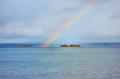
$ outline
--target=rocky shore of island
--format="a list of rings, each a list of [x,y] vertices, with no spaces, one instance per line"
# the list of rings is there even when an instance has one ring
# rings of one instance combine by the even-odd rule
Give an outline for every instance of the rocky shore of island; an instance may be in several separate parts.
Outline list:
[[[65,44],[67,45],[62,45],[59,47],[80,47],[80,45],[69,45]]]
[[[17,45],[17,47],[32,47],[32,45]]]

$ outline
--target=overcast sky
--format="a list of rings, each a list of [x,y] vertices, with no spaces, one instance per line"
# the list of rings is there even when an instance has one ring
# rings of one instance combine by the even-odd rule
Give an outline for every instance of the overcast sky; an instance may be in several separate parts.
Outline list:
[[[56,43],[71,42],[111,42],[120,41],[120,0],[4,0],[0,0],[0,42],[13,42],[17,43],[26,42],[35,42],[42,43],[47,41],[50,37],[54,35],[59,28],[66,22],[74,16],[78,11],[83,11],[84,7],[90,4],[94,4],[97,1],[99,5],[94,6],[91,10],[82,17],[73,23],[73,25],[69,28],[61,35],[57,38]]]

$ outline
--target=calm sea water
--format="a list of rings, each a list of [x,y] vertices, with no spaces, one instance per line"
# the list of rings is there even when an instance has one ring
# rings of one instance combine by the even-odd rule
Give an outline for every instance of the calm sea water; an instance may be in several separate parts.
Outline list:
[[[0,48],[0,79],[120,79],[120,48],[118,47],[110,47],[106,48],[98,47],[94,48],[95,47],[91,48]]]

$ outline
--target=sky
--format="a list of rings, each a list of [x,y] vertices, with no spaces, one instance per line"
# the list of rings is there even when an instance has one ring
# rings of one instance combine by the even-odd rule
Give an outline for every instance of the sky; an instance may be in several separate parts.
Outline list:
[[[28,43],[26,42],[33,43],[44,43],[52,37],[57,31],[60,27],[80,11],[84,10],[84,6],[85,7],[90,4],[94,4],[96,1],[99,3],[95,6],[85,14],[74,22],[73,23],[65,32],[58,36],[58,37],[55,42],[56,43],[70,43],[89,42],[119,42],[120,40],[120,0],[4,0],[0,0],[0,43]]]

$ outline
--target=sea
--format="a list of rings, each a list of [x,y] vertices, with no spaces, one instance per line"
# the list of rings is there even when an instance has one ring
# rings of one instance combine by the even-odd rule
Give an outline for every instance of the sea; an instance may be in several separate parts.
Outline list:
[[[93,43],[95,44],[86,44],[80,47],[45,47],[47,48],[41,47],[25,47],[27,48],[15,47],[12,43],[13,47],[9,44],[0,44],[0,79],[120,79],[120,45],[118,44],[97,44]]]

